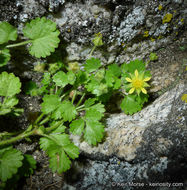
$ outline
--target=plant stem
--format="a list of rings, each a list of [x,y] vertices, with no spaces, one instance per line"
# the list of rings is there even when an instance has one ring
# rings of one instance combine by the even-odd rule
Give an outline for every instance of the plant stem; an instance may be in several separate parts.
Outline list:
[[[72,99],[72,105],[74,102],[75,98],[77,94],[77,91],[75,89]]]
[[[0,137],[7,136],[13,136],[19,134],[21,132],[10,132],[12,133],[6,132],[2,132],[1,134],[0,132]]]
[[[82,105],[78,107],[75,109],[79,111],[83,108],[84,108],[84,105]]]
[[[91,57],[93,53],[96,48],[96,46],[94,46],[91,51],[89,55],[89,57]]]
[[[21,46],[32,42],[32,40],[28,40],[26,41],[14,44],[7,45],[6,48],[9,48]]]
[[[80,108],[76,110],[78,111],[81,112],[79,111],[84,111],[86,109],[84,108]]]
[[[51,116],[48,116],[42,120],[39,124],[42,125],[47,122],[49,121],[50,117]]]
[[[44,113],[40,114],[40,116],[36,119],[37,120],[33,123],[36,124],[41,120],[44,115]]]
[[[85,96],[85,93],[84,93],[79,101],[76,106],[77,107],[81,104]]]
[[[49,132],[57,128],[58,126],[62,124],[62,121],[58,121],[56,124],[50,127],[46,128],[46,132]]]
[[[25,133],[25,131],[19,135],[15,137],[13,137],[10,139],[4,140],[0,142],[0,146],[7,145],[5,144],[10,144],[22,139],[32,135],[35,134],[36,130],[37,129],[33,129],[32,131]]]

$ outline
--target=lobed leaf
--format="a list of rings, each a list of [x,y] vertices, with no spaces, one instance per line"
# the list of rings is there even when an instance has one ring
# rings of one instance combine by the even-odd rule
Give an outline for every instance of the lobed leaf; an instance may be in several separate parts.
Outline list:
[[[137,95],[127,95],[123,100],[120,106],[123,111],[127,114],[133,115],[132,114],[137,112],[141,110],[142,106],[139,102],[138,104],[138,100],[137,102],[136,99]]]
[[[65,134],[51,134],[50,133],[49,138],[45,137],[40,138],[40,145],[41,149],[45,150],[50,158],[49,162],[50,162],[49,168],[50,167],[54,173],[56,170],[59,174],[60,173],[64,172],[70,168],[71,163],[70,158],[74,159],[78,157],[79,153],[79,149],[69,140],[69,136]]]
[[[12,177],[13,174],[17,173],[18,168],[22,166],[22,161],[24,157],[23,156],[21,152],[11,147],[9,147],[0,150],[0,178],[3,182]]]
[[[29,47],[30,54],[38,58],[42,57],[44,58],[49,55],[56,50],[54,49],[57,48],[60,41],[58,37],[60,33],[56,28],[56,23],[52,22],[52,21],[47,19],[44,17],[40,18],[37,18],[26,24],[25,28],[23,30],[24,35],[31,40],[32,45]]]
[[[56,95],[45,95],[43,98],[43,103],[41,105],[41,109],[43,113],[47,114],[53,111],[58,107],[60,102],[60,98]]]
[[[7,22],[0,22],[0,44],[6,43],[10,40],[15,41],[17,38],[17,31],[12,25]]]
[[[12,73],[8,74],[7,72],[2,72],[0,75],[0,96],[6,96],[10,97],[16,95],[14,94],[18,94],[21,90],[21,85],[20,81],[18,77],[14,77],[16,76]]]
[[[104,127],[100,122],[96,121],[95,121],[86,120],[86,125],[84,133],[84,137],[86,141],[90,144],[96,145],[99,141],[100,143],[102,139],[104,134]]]
[[[72,121],[72,123],[70,125],[70,132],[76,135],[81,135],[82,131],[83,133],[84,127],[84,120],[83,119],[80,119]]]
[[[92,58],[87,60],[86,59],[86,64],[84,66],[85,70],[89,73],[94,71],[98,69],[100,66],[101,68],[101,63],[99,59],[97,58]]]
[[[53,113],[52,117],[56,119],[62,119],[62,117],[64,121],[71,121],[76,118],[77,112],[75,106],[69,101],[65,101],[67,100],[63,101],[58,107],[57,110]]]

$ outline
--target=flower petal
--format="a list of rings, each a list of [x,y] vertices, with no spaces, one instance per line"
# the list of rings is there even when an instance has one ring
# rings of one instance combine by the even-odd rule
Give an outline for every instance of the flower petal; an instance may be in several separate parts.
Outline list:
[[[132,79],[131,79],[127,77],[128,78],[124,78],[129,82],[132,82]]]
[[[131,88],[129,91],[129,94],[132,94],[134,92],[135,88]]]
[[[143,79],[143,81],[148,81],[152,78],[150,77],[146,77],[148,78]]]
[[[137,79],[138,77],[138,70],[135,70],[135,75]]]
[[[141,88],[141,91],[145,94],[147,94],[147,92],[145,88]]]

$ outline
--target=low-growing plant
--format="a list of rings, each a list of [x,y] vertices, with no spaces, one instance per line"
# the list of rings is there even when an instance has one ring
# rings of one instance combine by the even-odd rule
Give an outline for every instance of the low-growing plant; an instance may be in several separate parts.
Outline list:
[[[43,77],[39,85],[31,81],[25,86],[24,90],[27,95],[34,96],[38,96],[42,98],[41,109],[36,119],[23,131],[14,131],[10,132],[4,131],[0,133],[0,173],[1,185],[5,186],[7,182],[16,176],[17,180],[21,177],[30,175],[36,167],[36,161],[29,155],[24,155],[18,150],[13,148],[13,144],[34,135],[39,136],[39,140],[40,148],[45,151],[49,158],[49,166],[53,172],[61,173],[67,171],[71,166],[71,160],[79,157],[79,148],[70,140],[70,134],[78,135],[90,145],[96,145],[102,141],[104,136],[104,126],[101,121],[105,113],[105,107],[110,101],[112,96],[119,94],[122,98],[120,107],[122,111],[127,114],[133,114],[141,110],[144,103],[148,101],[148,96],[146,88],[150,86],[146,83],[152,78],[150,72],[146,70],[145,63],[139,60],[132,61],[128,64],[125,63],[120,66],[116,64],[112,64],[108,66],[104,66],[99,59],[91,56],[96,47],[103,45],[102,36],[99,32],[93,40],[94,47],[90,53],[90,57],[82,66],[77,62],[70,62],[67,66],[60,62],[50,64],[47,70],[44,70]],[[10,57],[9,48],[25,44],[30,44],[29,50],[30,54],[38,57],[45,57],[55,50],[59,42],[59,32],[56,28],[56,24],[49,20],[42,18],[37,18],[26,25],[23,30],[24,36],[30,40],[16,44],[7,45],[8,40],[16,40],[17,36],[16,29],[8,23],[4,22],[0,22],[0,44],[3,44],[0,51],[1,61],[0,59],[1,66],[6,64]],[[0,76],[0,115],[13,115],[20,116],[24,110],[18,107],[18,98],[16,97],[21,91],[21,80],[12,73],[2,72]]]

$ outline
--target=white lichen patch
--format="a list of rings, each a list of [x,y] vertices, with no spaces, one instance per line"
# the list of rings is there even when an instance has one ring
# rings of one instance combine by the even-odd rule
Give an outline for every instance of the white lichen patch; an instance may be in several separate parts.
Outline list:
[[[134,29],[134,27],[136,27],[142,24],[143,24],[145,18],[144,11],[142,8],[143,7],[136,7],[125,19],[124,17],[124,21],[122,21],[119,28],[117,29],[119,33],[119,38],[117,40],[119,44],[119,45],[123,42],[129,41],[130,40],[134,38],[135,36],[139,31]]]

